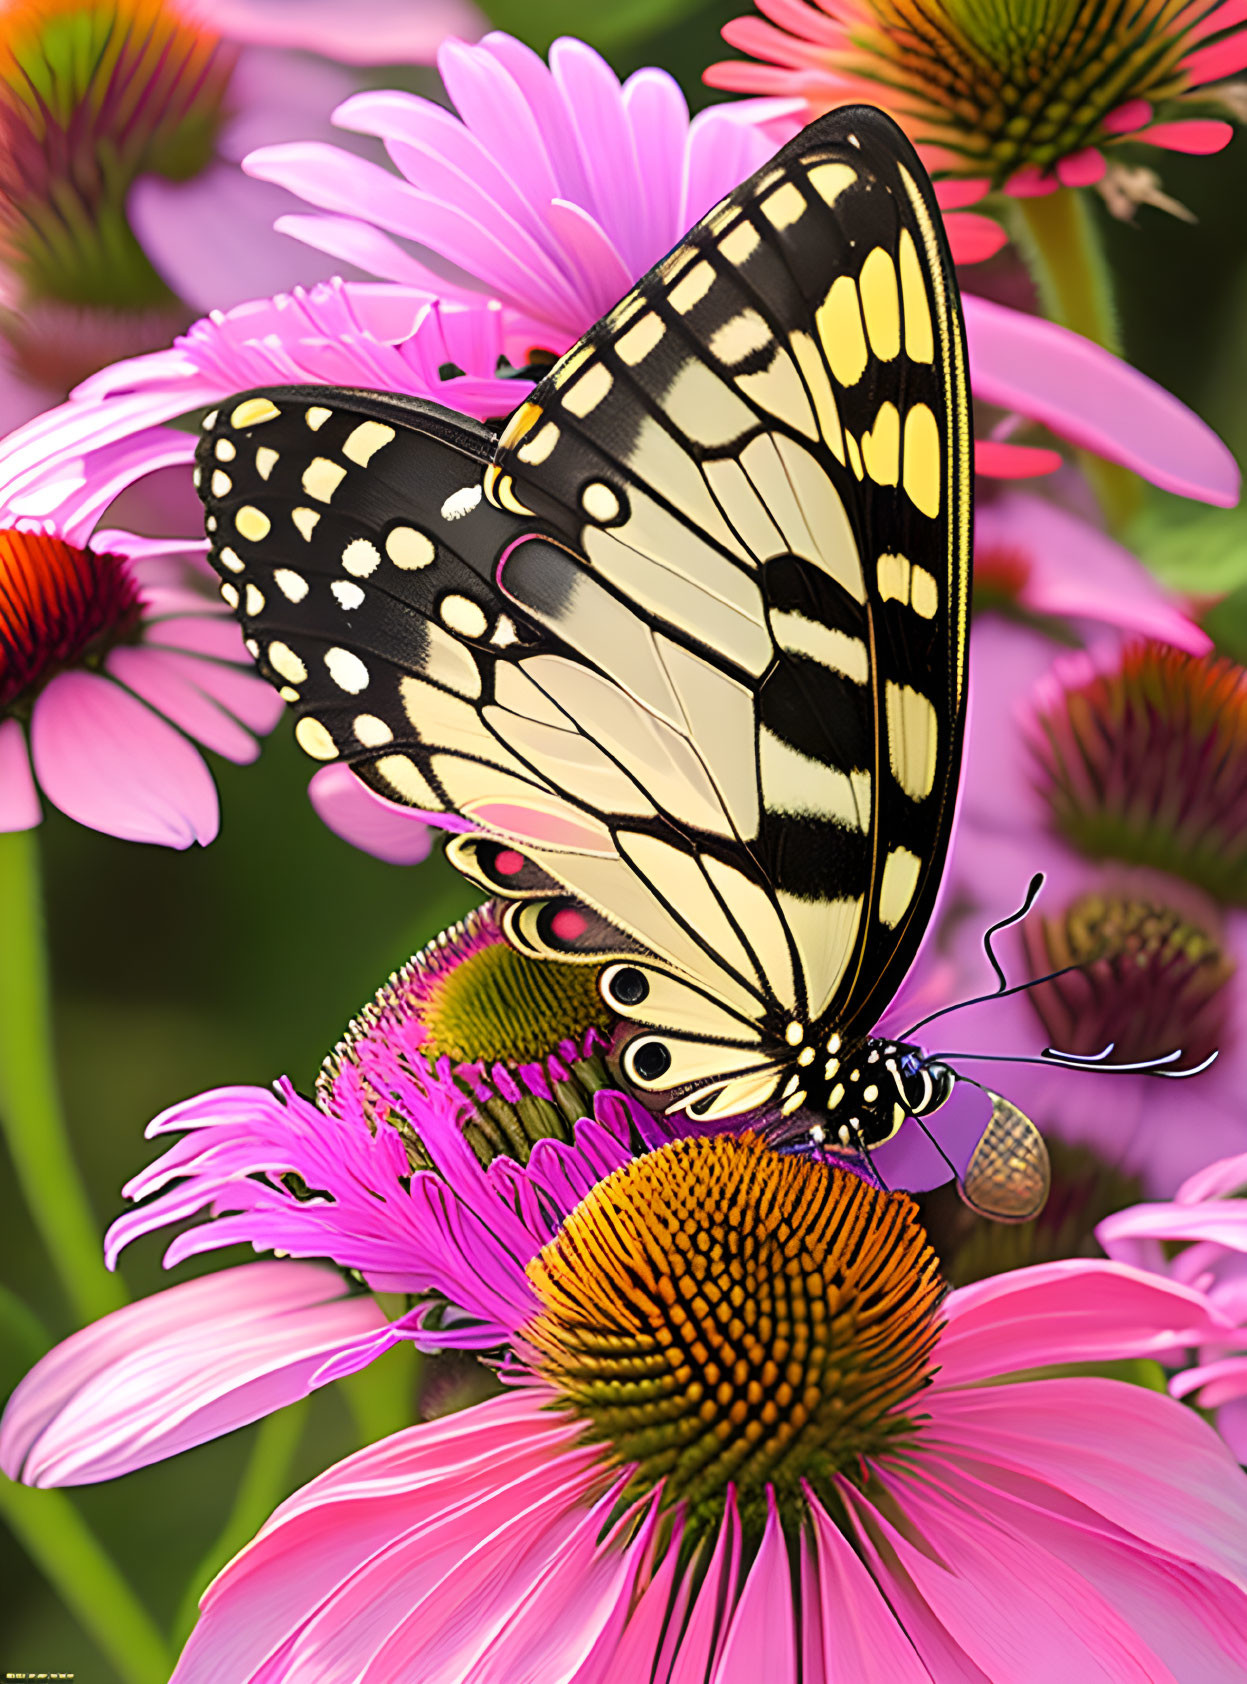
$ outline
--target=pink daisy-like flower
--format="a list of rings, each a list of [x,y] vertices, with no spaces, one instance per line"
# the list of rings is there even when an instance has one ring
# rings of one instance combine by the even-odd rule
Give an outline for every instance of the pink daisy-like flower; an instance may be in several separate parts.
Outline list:
[[[1097,1226],[1097,1238],[1110,1257],[1196,1287],[1234,1326],[1235,1332],[1200,1351],[1195,1362],[1183,1367],[1181,1357],[1165,1360],[1181,1370],[1171,1379],[1170,1390],[1177,1397],[1191,1397],[1200,1408],[1215,1412],[1217,1428],[1241,1462],[1247,1462],[1247,1201],[1247,1153],[1209,1164],[1181,1185],[1171,1202],[1139,1205],[1113,1213]]]
[[[445,33],[476,33],[480,19],[467,0],[440,0],[400,13],[393,0],[367,0],[347,13],[318,3],[293,7],[260,0],[22,0],[5,8],[0,63],[0,315],[9,351],[0,421],[12,426],[103,362],[162,341],[196,312],[330,273],[330,266],[299,252],[271,226],[293,204],[284,193],[242,176],[237,162],[250,147],[320,131],[324,111],[349,93],[355,79],[331,58],[376,63],[428,61]]]
[[[281,713],[269,689],[253,672],[238,629],[221,603],[199,540],[154,539],[97,526],[118,493],[158,468],[190,461],[194,439],[156,427],[98,452],[89,477],[71,460],[52,465],[54,483],[45,487],[56,513],[42,517],[32,496],[17,510],[0,478],[0,830],[26,829],[40,822],[39,789],[58,808],[85,825],[125,838],[181,848],[213,840],[219,823],[216,789],[196,742],[239,763],[259,753],[254,733],[270,731]]]
[[[941,1297],[935,1262],[909,1200],[808,1160],[773,1155],[754,1137],[669,1142],[634,1159],[630,1114],[619,1096],[602,1096],[570,1140],[540,1140],[524,1168],[502,1157],[483,1167],[461,1136],[463,1097],[429,1079],[415,1092],[396,1067],[393,1093],[433,1167],[412,1167],[411,1146],[395,1129],[242,1088],[202,1097],[154,1125],[194,1130],[131,1187],[156,1199],[116,1225],[109,1247],[207,1206],[221,1214],[175,1240],[169,1260],[240,1239],[306,1256],[328,1253],[377,1288],[434,1295],[392,1325],[315,1262],[258,1263],[174,1288],[74,1336],[35,1367],[12,1398],[0,1436],[4,1467],[31,1484],[105,1479],[238,1425],[365,1361],[398,1338],[506,1352],[504,1395],[369,1446],[294,1495],[209,1589],[174,1679],[252,1681],[349,1672],[364,1684],[419,1675],[426,1680],[648,1681],[711,1677],[722,1684],[965,1678],[1230,1684],[1247,1666],[1247,1483],[1211,1429],[1167,1397],[1106,1379],[998,1382],[1016,1372],[1210,1343],[1229,1325],[1196,1291],[1114,1263],[1052,1264]]]
[[[1156,0],[1124,7],[1083,0],[1061,7],[1047,0],[1020,10],[993,0],[975,7],[933,0],[756,0],[762,17],[738,17],[723,28],[725,41],[754,60],[717,62],[704,75],[710,86],[802,100],[809,116],[857,100],[882,105],[908,130],[936,181],[941,204],[955,212],[998,189],[1020,198],[1106,182],[1108,198],[1127,201],[1139,192],[1136,143],[1184,153],[1214,153],[1229,142],[1236,105],[1214,84],[1247,68],[1247,30],[1238,0]],[[1154,183],[1144,181],[1143,194],[1156,198]],[[1126,166],[1116,168],[1122,146],[1127,148]]]
[[[960,824],[949,864],[950,892],[966,912],[953,940],[954,976],[941,978],[942,1003],[987,992],[995,985],[979,944],[982,929],[1017,906],[1034,871],[1048,876],[1040,901],[1022,927],[997,943],[1012,983],[1075,964],[1079,969],[1048,984],[944,1018],[939,1031],[941,1049],[1033,1057],[1046,1045],[1079,1056],[1126,1064],[1178,1054],[1165,1069],[1194,1071],[1216,1053],[1215,1063],[1180,1082],[1158,1074],[1106,1075],[1023,1064],[999,1066],[999,1082],[1043,1131],[1092,1147],[1106,1164],[1139,1176],[1153,1195],[1167,1196],[1210,1159],[1244,1151],[1247,1131],[1241,1099],[1247,1077],[1247,1011],[1241,971],[1247,960],[1247,868],[1241,843],[1247,674],[1233,662],[1201,653],[1193,626],[1184,646],[1105,641],[1093,651],[1054,657],[1055,645],[1034,629],[991,616],[975,631],[975,695],[991,697],[991,707],[972,706]]]

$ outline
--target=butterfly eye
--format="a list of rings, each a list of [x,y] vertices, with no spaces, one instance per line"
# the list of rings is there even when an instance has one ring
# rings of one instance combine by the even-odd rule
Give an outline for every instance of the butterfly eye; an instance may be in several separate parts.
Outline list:
[[[625,966],[608,974],[603,984],[603,990],[610,1003],[625,1007],[636,1006],[646,999],[650,991],[650,984],[641,970],[631,966]]]
[[[672,1056],[667,1046],[659,1040],[647,1039],[634,1044],[625,1055],[625,1067],[629,1075],[645,1083],[653,1084],[661,1079],[671,1067]]]

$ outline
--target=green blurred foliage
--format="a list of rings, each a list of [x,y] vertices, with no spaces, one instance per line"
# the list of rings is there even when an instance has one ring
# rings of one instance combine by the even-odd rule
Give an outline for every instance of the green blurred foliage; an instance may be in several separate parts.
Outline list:
[[[223,813],[222,836],[209,849],[177,854],[117,842],[50,814],[43,830],[60,1062],[70,1126],[101,1228],[121,1211],[121,1185],[157,1152],[142,1128],[164,1106],[216,1084],[269,1081],[286,1072],[305,1090],[349,1018],[395,968],[475,899],[438,856],[410,870],[387,866],[355,852],[320,826],[305,797],[309,767],[282,726],[250,769],[216,763]],[[1129,356],[1208,418],[1243,456],[1247,453],[1247,252],[1240,208],[1247,194],[1247,139],[1217,158],[1159,158],[1166,189],[1197,214],[1192,226],[1145,207],[1132,225],[1105,223]],[[74,1499],[166,1631],[175,1627],[188,1582],[228,1519],[259,1429],[252,1428],[136,1475],[77,1493]],[[652,62],[676,72],[696,108],[708,102],[699,72],[722,52],[719,25],[746,8],[743,0],[612,0],[588,13],[564,0],[494,0],[491,17],[543,50],[560,32],[585,35],[625,74]],[[1166,580],[1198,595],[1231,594],[1208,618],[1224,647],[1247,659],[1247,517],[1151,496],[1131,538]],[[5,1670],[70,1672],[91,1684],[120,1682],[7,1532],[0,1530],[1,1661]],[[70,1319],[8,1174],[0,1178],[0,1277],[30,1312],[0,1300],[10,1383],[37,1347],[73,1331]],[[278,1483],[290,1490],[359,1443],[344,1386],[312,1398],[295,1459]],[[122,1274],[135,1297],[162,1285],[159,1236],[138,1243],[125,1258]],[[395,1368],[368,1409],[414,1408],[414,1371]],[[177,1270],[175,1279],[250,1256],[240,1251]]]

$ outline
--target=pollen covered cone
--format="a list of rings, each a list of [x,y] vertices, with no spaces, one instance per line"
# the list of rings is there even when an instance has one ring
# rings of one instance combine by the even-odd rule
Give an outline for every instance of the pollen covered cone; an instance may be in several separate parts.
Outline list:
[[[528,1269],[543,1309],[523,1333],[537,1368],[617,1464],[635,1466],[628,1494],[642,1496],[663,1481],[664,1501],[685,1503],[694,1532],[719,1521],[731,1487],[746,1527],[765,1522],[769,1485],[787,1521],[798,1519],[802,1485],[857,1471],[859,1458],[893,1446],[913,1429],[901,1406],[929,1379],[942,1283],[911,1198],[875,1189],[860,1178],[809,1160],[778,1155],[753,1136],[678,1141],[627,1165],[593,1189]]]
[[[1057,187],[1091,185],[1105,174],[1104,152],[1129,139],[1184,152],[1218,151],[1231,137],[1230,106],[1210,84],[1243,68],[1247,55],[1241,6],[1221,0],[1138,0],[1123,5],[1099,0],[1033,0],[1021,6],[1003,0],[757,0],[762,17],[738,17],[722,30],[728,43],[759,62],[727,61],[712,66],[704,79],[714,87],[805,99],[811,114],[859,99],[884,106],[907,128],[934,174],[959,181],[957,204],[969,203],[993,186],[1024,197]]]

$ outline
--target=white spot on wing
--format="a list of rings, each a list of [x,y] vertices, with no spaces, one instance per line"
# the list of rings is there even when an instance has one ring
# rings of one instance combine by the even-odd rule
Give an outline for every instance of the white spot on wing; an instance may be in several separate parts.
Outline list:
[[[441,508],[442,518],[448,521],[458,520],[476,508],[482,499],[482,486],[478,483],[458,490],[445,500]]]

